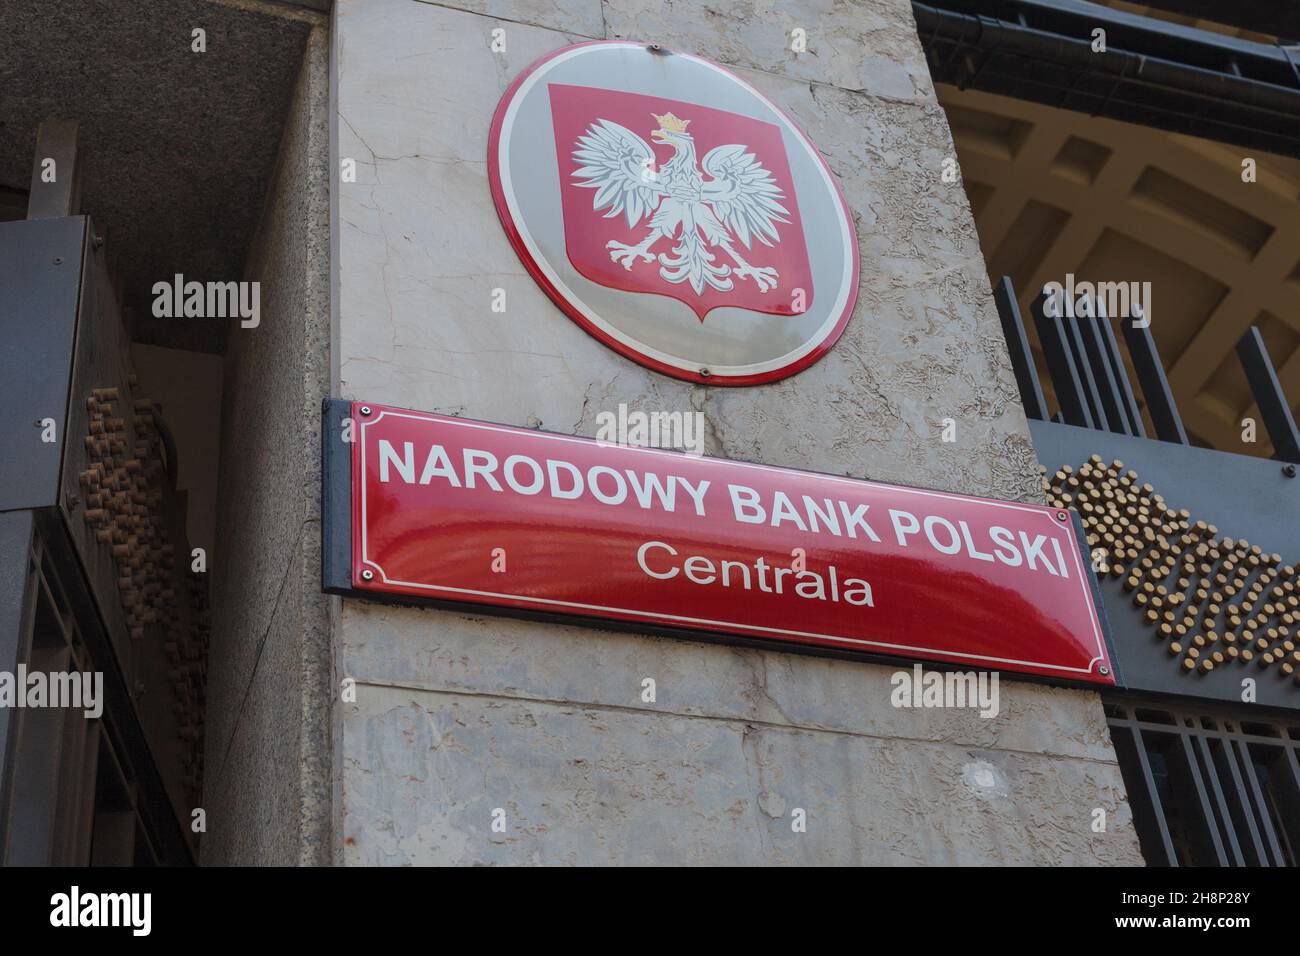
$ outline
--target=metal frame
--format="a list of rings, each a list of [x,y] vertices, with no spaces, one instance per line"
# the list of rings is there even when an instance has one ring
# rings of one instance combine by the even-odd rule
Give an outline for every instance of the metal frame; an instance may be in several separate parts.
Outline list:
[[[19,449],[0,471],[0,666],[10,672],[31,660],[33,615],[39,597],[58,590],[68,602],[61,610],[96,670],[104,673],[106,704],[99,745],[119,769],[133,818],[147,821],[153,858],[172,863],[193,862],[193,844],[181,821],[190,807],[171,804],[163,774],[176,774],[157,745],[157,728],[173,718],[172,705],[163,695],[134,697],[138,678],[151,677],[152,686],[166,688],[166,661],[156,652],[162,635],[150,634],[148,643],[129,635],[117,582],[118,574],[108,543],[97,540],[85,517],[79,476],[87,466],[88,394],[103,385],[121,389],[125,409],[133,407],[125,335],[113,295],[102,294],[109,282],[100,236],[87,216],[60,215],[76,203],[74,173],[75,129],[67,124],[42,124],[42,148],[57,154],[59,187],[33,199],[33,209],[52,217],[0,223],[0,325],[6,337],[8,363],[0,377],[0,423],[18,438]],[[14,794],[15,766],[21,768],[23,724],[32,725],[31,714],[0,712],[0,858],[7,852],[7,828],[18,800],[37,800],[33,792]],[[77,778],[47,777],[46,803],[78,789]],[[181,506],[165,487],[163,515],[174,523]],[[39,421],[53,419],[57,441],[42,442]],[[58,589],[38,584],[53,573],[59,581]],[[136,663],[147,658],[152,670],[146,673]],[[58,659],[40,669],[58,669]],[[75,857],[79,848],[64,846]]]
[[[1300,464],[1300,436],[1294,418],[1259,330],[1252,325],[1238,342],[1236,351],[1261,414],[1275,451],[1274,459]]]
[[[1122,330],[1157,437],[1163,441],[1187,445],[1189,441],[1171,389],[1155,342],[1148,325],[1138,326],[1134,321],[1122,322]]]
[[[30,183],[27,216],[28,220],[58,218],[77,215],[80,210],[83,163],[79,161],[79,126],[75,120],[46,120],[40,123],[37,133],[36,156]],[[55,179],[47,182],[43,163],[47,160],[54,162]]]
[[[355,429],[355,422],[351,421],[351,401],[327,398],[322,402],[321,468],[322,590],[328,593],[349,593],[352,588],[352,455],[349,443],[344,440],[345,427]]]
[[[1060,409],[1062,423],[1089,428],[1095,426],[1080,370],[1062,316],[1049,316],[1044,308],[1049,296],[1039,295],[1033,302],[1032,311]]]
[[[1203,19],[1280,37],[1283,41],[1300,37],[1300,10],[1294,0],[1252,0],[1248,3],[1229,3],[1224,0],[1142,0],[1146,6],[1198,19]]]
[[[1188,709],[1128,695],[1106,694],[1107,719],[1117,751],[1143,852],[1149,863],[1169,865],[1293,866],[1300,862],[1300,720],[1275,717],[1266,712],[1213,708]]]
[[[23,599],[15,607],[20,625],[12,659],[6,654],[4,667],[28,664],[45,670],[56,669],[34,660],[32,641],[39,594],[55,608],[60,630],[81,657],[81,669],[103,673],[103,715],[85,736],[99,753],[98,764],[126,795],[132,820],[137,821],[130,832],[142,834],[154,861],[174,865],[191,865],[195,860],[155,763],[128,688],[60,517],[53,509],[21,513],[33,516],[29,537],[4,536],[0,566],[23,569]],[[52,857],[43,861],[29,855],[42,852],[39,845],[21,846],[13,840],[12,826],[28,821],[52,791],[59,794],[62,808],[92,797],[98,778],[92,754],[85,753],[92,769],[64,766],[56,772],[69,786],[26,792],[15,788],[16,778],[24,772],[24,726],[31,713],[18,710],[9,721],[4,736],[10,739],[0,780],[0,859],[8,862],[89,863],[123,861],[105,859],[103,848],[90,845],[85,814],[72,814],[81,821],[77,833],[56,832],[47,848]],[[58,763],[58,752],[46,753]],[[69,735],[57,735],[66,744]],[[88,778],[92,792],[84,790]],[[26,754],[41,754],[28,748]]]
[[[928,54],[934,80],[1148,126],[1294,156],[1300,154],[1300,50],[1238,38],[1078,0],[913,0],[912,7],[920,38]],[[1107,45],[1104,55],[1092,51],[1092,30],[1105,29]]]
[[[5,864],[58,865],[85,863],[89,859],[93,808],[102,721],[86,719],[80,711],[50,707],[14,710],[14,744],[3,797],[4,814],[0,821],[0,846]],[[24,627],[20,642],[20,662],[31,670],[46,673],[94,673],[78,623],[49,564],[48,549],[39,533],[30,540],[25,568]]]
[[[1013,285],[1009,277],[1004,276],[994,287],[993,292],[1001,320],[1008,349],[1010,353],[1014,372],[1027,416],[1032,419],[1044,420],[1048,418],[1046,402],[1031,352]]]
[[[1048,316],[1045,309],[1046,293],[1033,301],[1032,312],[1060,411],[1048,417],[1039,379],[1009,277],[1003,277],[994,290],[1013,368],[1029,418],[1146,438],[1145,426],[1104,303],[1093,299],[1094,316]],[[1138,325],[1135,320],[1121,319],[1121,329],[1158,439],[1186,446],[1190,443],[1149,325]],[[1280,460],[1300,461],[1300,437],[1261,337],[1253,327],[1236,348]]]
[[[1117,689],[1103,692],[1110,730],[1144,856],[1151,865],[1293,866],[1300,862],[1300,702],[1293,682],[1272,679],[1253,669],[1189,675],[1170,668],[1170,659],[1140,616],[1125,610],[1131,599],[1114,579],[1100,584],[1111,606],[1108,624],[1116,647]],[[1123,322],[1125,339],[1160,441],[1148,441],[1109,318],[1052,319],[1043,314],[1041,295],[1033,306],[1044,352],[1061,409],[1054,418],[1075,421],[1079,428],[1031,417],[1030,426],[1040,460],[1049,468],[1086,461],[1093,453],[1122,460],[1176,503],[1213,522],[1220,515],[1226,535],[1243,535],[1280,551],[1293,541],[1299,507],[1290,471],[1263,460],[1190,446],[1150,329]],[[1236,349],[1280,459],[1300,458],[1300,437],[1259,332],[1251,328]],[[1037,378],[1010,282],[1004,279],[997,299],[1017,375],[1027,406],[1041,401]],[[1257,675],[1257,703],[1241,704],[1241,676]],[[1236,499],[1227,512],[1224,488],[1231,488]]]
[[[1126,426],[1122,432],[1136,437],[1146,438],[1145,426],[1119,348],[1111,323],[1108,319],[1104,321],[1098,321],[1097,325],[1101,332],[1106,362],[1109,366],[1111,377],[1117,390],[1121,416]]]

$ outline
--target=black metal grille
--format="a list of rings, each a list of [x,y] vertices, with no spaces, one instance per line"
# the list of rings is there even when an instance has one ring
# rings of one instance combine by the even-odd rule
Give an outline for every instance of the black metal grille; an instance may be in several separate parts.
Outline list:
[[[149,826],[137,808],[138,785],[106,725],[107,720],[87,720],[79,709],[47,708],[17,711],[15,756],[8,797],[0,802],[9,809],[2,856],[5,865],[157,864],[160,855]],[[78,671],[88,676],[95,668],[85,643],[82,626],[55,569],[47,542],[39,533],[33,536],[28,557],[28,590],[35,599],[24,603],[33,609],[27,626],[25,663],[29,670],[53,673]]]
[[[0,752],[10,754],[0,773],[0,865],[184,865],[194,862],[158,772],[71,545],[57,516],[38,511],[35,519],[0,540],[0,568],[22,568],[20,592],[10,605],[1,605],[0,636],[13,639],[0,648],[7,656],[0,665],[14,673],[24,664],[28,672],[102,674],[102,716],[87,720],[81,708],[11,708],[9,723],[0,728]]]
[[[1194,866],[1295,866],[1300,855],[1300,718],[1271,718],[1252,712],[1207,709],[1185,710],[1134,697],[1108,698],[1106,712],[1144,856],[1151,865]]]
[[[1050,421],[1141,438],[1149,437],[1111,323],[1118,320],[1157,439],[1186,445],[1190,443],[1148,323],[1140,326],[1127,316],[1108,317],[1103,299],[1089,296],[1086,314],[1074,315],[1063,307],[1064,297],[1058,299],[1055,314],[1049,314],[1045,291],[1033,299],[1032,313],[1059,409]],[[1300,463],[1300,434],[1260,331],[1252,325],[1240,339],[1235,350],[1279,461]],[[1049,421],[1047,406],[1011,278],[1003,276],[993,289],[1011,361],[1028,418]]]

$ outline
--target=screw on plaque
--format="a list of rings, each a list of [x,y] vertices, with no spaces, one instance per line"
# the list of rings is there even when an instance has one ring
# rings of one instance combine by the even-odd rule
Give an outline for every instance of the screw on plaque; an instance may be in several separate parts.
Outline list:
[[[709,378],[711,375],[711,371],[707,368],[700,368],[699,373],[702,378]]]
[[[366,569],[361,572],[361,578],[366,581],[372,581],[375,576],[373,571]]]
[[[1105,665],[1101,665],[1099,668],[1099,672],[1102,676],[1106,676],[1110,674],[1109,668]]]
[[[1297,465],[1289,463],[1283,466],[1282,470],[1284,475],[1289,478],[1295,478],[1297,474]]]
[[[1068,520],[1068,513],[1064,511],[1058,511],[1056,515],[1057,519],[1063,522]]]
[[[362,405],[359,410],[362,416],[368,416],[372,414],[372,410],[370,406]]]

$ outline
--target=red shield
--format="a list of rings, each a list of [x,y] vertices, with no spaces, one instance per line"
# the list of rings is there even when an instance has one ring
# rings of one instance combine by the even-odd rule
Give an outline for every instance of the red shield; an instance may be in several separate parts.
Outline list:
[[[811,308],[814,291],[802,220],[780,128],[774,124],[718,109],[641,94],[555,83],[548,86],[559,169],[566,251],[573,268],[589,280],[622,291],[666,295],[686,303],[701,320],[714,308],[730,306],[767,314],[795,315]],[[640,171],[648,190],[635,199],[621,197],[615,156]],[[711,183],[736,182],[738,190],[759,181],[780,211],[750,195],[727,202]],[[590,162],[574,154],[595,148],[608,169],[609,189],[602,188]],[[660,119],[667,114],[670,131],[687,122],[689,137],[665,137]],[[733,146],[744,148],[712,155],[711,150]],[[653,222],[663,223],[662,234],[654,239]],[[639,256],[626,252],[633,247],[645,250]],[[637,220],[629,225],[629,204]],[[674,196],[664,194],[670,183]]]

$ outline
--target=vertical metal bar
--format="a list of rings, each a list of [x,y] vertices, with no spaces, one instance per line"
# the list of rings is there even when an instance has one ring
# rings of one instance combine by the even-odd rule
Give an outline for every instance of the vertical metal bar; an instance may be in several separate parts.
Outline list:
[[[1150,765],[1145,744],[1136,721],[1129,725],[1139,760],[1150,804],[1154,813],[1169,866],[1180,866],[1165,817],[1159,794]]]
[[[1098,322],[1107,358],[1107,363],[1111,368],[1119,389],[1122,410],[1129,423],[1130,434],[1142,438],[1146,437],[1145,428],[1127,372],[1123,362],[1109,317],[1105,317]]]
[[[1258,817],[1263,834],[1267,840],[1273,855],[1274,865],[1281,866],[1285,865],[1285,861],[1264,796],[1261,790],[1247,743],[1238,737],[1229,742],[1225,741],[1225,750],[1231,750],[1231,745],[1235,744],[1238,752],[1233,759],[1239,759],[1242,766],[1241,774],[1249,782],[1249,791],[1243,790],[1243,796],[1249,793],[1254,810],[1254,815]],[[1267,858],[1261,853],[1262,860]]]
[[[58,514],[48,509],[34,513],[37,528],[35,537],[44,544],[54,576],[59,582],[80,630],[87,654],[103,674],[104,717],[116,728],[112,745],[118,752],[140,794],[138,802],[152,845],[158,848],[160,858],[171,864],[188,864],[193,861],[190,846],[165,790],[157,763],[152,757],[122,670],[112,648],[110,636],[103,627],[70,539],[66,537],[66,527]]]
[[[19,666],[28,660],[35,613],[38,578],[32,556],[34,546],[32,513],[27,511],[0,512],[0,670],[16,675]],[[7,861],[9,842],[8,835],[18,749],[24,709],[0,706],[0,867]]]
[[[52,865],[62,862],[56,855],[60,837],[59,816],[64,765],[68,757],[68,723],[78,718],[62,708],[31,709],[24,714],[15,755],[15,770],[11,800],[6,863],[13,865]],[[49,673],[63,672],[70,660],[66,649],[41,645],[39,633],[34,639],[28,666],[34,671]]]
[[[1069,346],[1084,389],[1084,395],[1097,430],[1111,431],[1111,426],[1100,396],[1096,374],[1084,340],[1083,321],[1075,316],[1064,321]]]
[[[28,201],[27,220],[57,218],[78,214],[80,210],[80,193],[81,165],[78,154],[78,123],[70,120],[45,120],[39,126]]]
[[[1108,325],[1104,303],[1098,298],[1093,300],[1093,310],[1095,314],[1092,318],[1078,320],[1079,329],[1097,387],[1102,407],[1111,431],[1121,434],[1133,434],[1122,404],[1122,397],[1107,352],[1106,342],[1102,328]]]
[[[81,711],[69,710],[64,717],[61,747],[62,757],[57,773],[52,802],[55,806],[54,813],[52,860],[59,865],[85,865],[89,859],[78,856],[78,848],[83,836],[79,828],[80,807],[85,790],[91,789],[81,777],[86,765],[85,753],[90,724]],[[69,673],[77,672],[75,663],[70,660],[65,670]]]
[[[344,424],[352,413],[351,401],[327,398],[322,402],[321,467],[325,479],[322,483],[320,508],[321,524],[321,585],[323,590],[346,590],[352,586],[352,515],[351,511],[352,459],[349,443],[343,441]]]
[[[1222,821],[1222,830],[1226,832],[1236,865],[1245,866],[1245,860],[1235,832],[1231,815],[1227,807],[1205,738],[1181,726],[1180,732],[1188,759],[1193,769],[1195,782],[1220,858],[1220,866],[1228,865],[1227,858],[1223,855],[1219,821]],[[1198,762],[1190,738],[1194,735],[1205,759],[1204,766]],[[1208,777],[1215,799],[1213,810],[1203,782]]]
[[[1286,762],[1292,774],[1292,778],[1297,791],[1300,792],[1300,759],[1297,758],[1297,748],[1295,744],[1290,741],[1285,730],[1283,730],[1283,749],[1286,756]]]
[[[1085,399],[1079,372],[1072,357],[1062,319],[1060,315],[1063,296],[1055,297],[1054,315],[1048,315],[1044,305],[1050,297],[1040,294],[1033,302],[1032,311],[1060,409],[1062,420],[1068,424],[1089,428],[1095,427]]]
[[[1289,744],[1284,748],[1286,753],[1288,764],[1293,774],[1295,783],[1298,791],[1300,791],[1300,758],[1297,757],[1297,747],[1293,744]]]
[[[1251,800],[1247,793],[1233,753],[1230,739],[1221,740],[1221,749],[1235,787],[1237,800],[1242,810],[1256,855],[1261,864],[1267,865],[1268,858],[1260,834]],[[1207,742],[1202,738],[1201,745],[1212,770],[1216,770]],[[1228,811],[1228,817],[1231,821],[1231,815],[1225,799],[1224,804]],[[1214,778],[1218,778],[1217,771]]]
[[[1188,439],[1169,386],[1168,381],[1149,327],[1137,327],[1132,320],[1122,321],[1122,330],[1159,440],[1188,444]]]
[[[90,721],[76,708],[66,710],[63,720],[61,748],[62,757],[57,768],[50,799],[54,806],[51,861],[59,865],[84,865],[87,860],[77,855],[77,846],[83,836],[78,827],[77,814],[78,804],[87,787],[80,777],[85,765],[84,752]],[[88,671],[74,649],[75,619],[68,609],[62,604],[56,591],[58,586],[42,570],[39,576],[40,587],[46,603],[55,616],[55,624],[61,644],[59,656],[64,665],[50,673],[75,673]]]
[[[1300,464],[1300,434],[1271,360],[1258,329],[1253,325],[1237,343],[1236,351],[1275,450],[1274,459]]]
[[[83,754],[83,764],[80,770],[81,788],[71,829],[79,836],[70,850],[76,865],[89,865],[92,839],[100,735],[102,725],[99,719],[88,723]]]
[[[1036,420],[1048,420],[1047,408],[1013,286],[1009,277],[1004,276],[994,287],[993,291],[1013,369],[1027,417]]]

